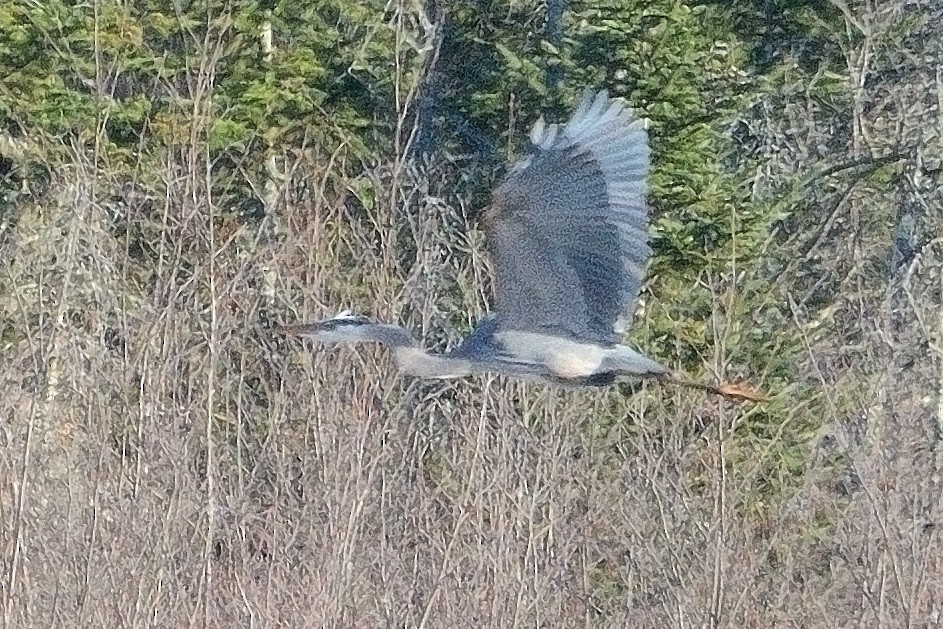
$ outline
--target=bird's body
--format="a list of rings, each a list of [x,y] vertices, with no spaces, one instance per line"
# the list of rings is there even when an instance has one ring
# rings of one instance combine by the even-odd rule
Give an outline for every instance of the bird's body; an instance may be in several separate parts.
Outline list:
[[[566,125],[535,125],[530,135],[535,150],[512,167],[494,193],[484,218],[488,247],[496,273],[494,309],[459,347],[443,354],[430,354],[403,328],[344,313],[326,321],[285,329],[324,343],[375,342],[389,346],[401,371],[420,378],[451,378],[486,372],[573,386],[604,386],[622,377],[666,376],[668,369],[621,343],[626,320],[630,320],[649,257],[646,183],[649,167],[649,150],[644,125],[617,99],[587,91]]]
[[[312,338],[321,343],[378,343],[389,346],[401,371],[420,378],[456,378],[478,373],[496,373],[563,386],[605,386],[623,378],[653,377],[731,397],[755,400],[763,399],[736,385],[717,387],[679,380],[660,364],[622,343],[625,328],[633,313],[651,251],[648,245],[649,212],[645,199],[650,158],[646,130],[620,100],[586,91],[574,114],[565,125],[536,124],[530,135],[535,150],[511,167],[492,195],[491,205],[483,215],[488,247],[495,272],[493,309],[458,347],[441,354],[430,354],[402,327],[347,313],[316,323],[282,328],[285,333]]]

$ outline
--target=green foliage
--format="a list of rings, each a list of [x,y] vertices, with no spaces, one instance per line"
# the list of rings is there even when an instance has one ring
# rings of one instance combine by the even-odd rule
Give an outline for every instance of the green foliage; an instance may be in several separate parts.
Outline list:
[[[386,70],[394,40],[392,31],[383,23],[383,3],[359,4],[326,1],[303,6],[284,1],[264,10],[258,1],[207,7],[208,12],[179,13],[175,5],[158,0],[132,6],[111,1],[92,5],[58,0],[42,4],[9,3],[0,10],[0,123],[54,136],[95,130],[102,123],[115,147],[136,145],[142,133],[152,134],[171,146],[186,139],[177,131],[188,126],[198,100],[211,94],[213,111],[205,126],[211,151],[244,150],[261,142],[263,147],[312,141],[328,145],[352,138],[347,129],[363,130],[377,123],[392,126],[387,108],[393,85]],[[387,134],[364,133],[352,144],[365,151],[388,146]],[[371,82],[374,99],[366,102],[358,90],[344,84],[345,78]],[[214,63],[213,86],[196,84],[198,67],[210,61]],[[267,21],[275,34],[273,50],[268,55],[262,50],[261,33]]]

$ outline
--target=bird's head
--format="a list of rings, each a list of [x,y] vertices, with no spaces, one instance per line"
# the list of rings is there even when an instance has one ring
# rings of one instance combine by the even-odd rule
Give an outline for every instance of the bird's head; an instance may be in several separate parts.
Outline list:
[[[327,344],[356,343],[374,340],[373,331],[376,325],[368,318],[362,315],[353,314],[349,311],[344,311],[332,318],[313,323],[280,327],[279,331],[288,336],[311,338],[319,343]]]

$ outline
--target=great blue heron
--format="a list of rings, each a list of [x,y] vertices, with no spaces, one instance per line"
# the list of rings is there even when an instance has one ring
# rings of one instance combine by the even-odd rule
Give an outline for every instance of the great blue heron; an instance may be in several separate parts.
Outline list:
[[[738,388],[703,385],[676,379],[666,367],[620,342],[642,285],[643,276],[651,251],[648,245],[649,213],[645,198],[650,159],[646,129],[620,99],[587,90],[570,120],[565,125],[537,123],[529,134],[534,150],[513,166],[495,191],[483,219],[495,275],[494,309],[460,346],[443,354],[430,354],[402,327],[346,313],[318,323],[281,328],[286,333],[312,338],[321,343],[380,343],[389,346],[401,371],[422,378],[454,378],[484,371],[573,386],[605,386],[621,378],[653,377],[736,397],[755,399]]]

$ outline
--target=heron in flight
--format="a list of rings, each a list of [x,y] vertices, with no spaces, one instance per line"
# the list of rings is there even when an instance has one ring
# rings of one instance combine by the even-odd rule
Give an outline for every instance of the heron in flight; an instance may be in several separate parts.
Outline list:
[[[282,328],[283,332],[325,343],[379,343],[389,346],[401,371],[420,378],[455,378],[477,373],[495,373],[569,386],[605,386],[622,379],[656,378],[735,397],[745,397],[738,388],[728,389],[680,380],[661,364],[620,342],[640,291],[651,250],[648,244],[649,213],[645,197],[650,155],[646,129],[620,99],[587,90],[569,121],[561,125],[538,122],[529,134],[534,150],[511,167],[495,191],[483,216],[488,248],[495,272],[493,309],[458,347],[442,354],[429,354],[405,328],[345,312],[325,321]]]

